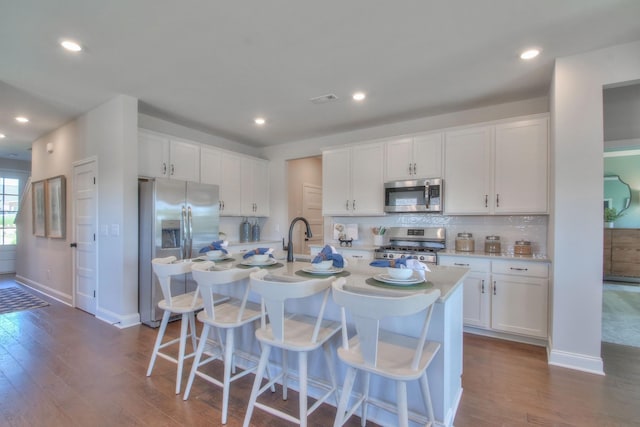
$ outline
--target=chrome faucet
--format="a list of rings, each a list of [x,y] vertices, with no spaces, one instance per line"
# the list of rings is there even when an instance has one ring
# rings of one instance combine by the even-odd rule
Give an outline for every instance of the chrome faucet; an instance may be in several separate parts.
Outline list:
[[[312,237],[312,234],[309,222],[303,217],[297,217],[292,220],[290,225],[288,238],[287,255],[287,262],[293,262],[294,260],[293,253],[292,234],[295,223],[300,220],[306,224],[306,237]]]

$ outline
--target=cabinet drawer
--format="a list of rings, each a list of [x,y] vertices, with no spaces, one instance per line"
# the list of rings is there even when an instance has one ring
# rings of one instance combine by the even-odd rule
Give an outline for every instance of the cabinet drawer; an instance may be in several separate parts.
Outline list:
[[[548,264],[539,262],[502,261],[492,261],[492,273],[515,275],[521,276],[534,277],[548,278]]]
[[[472,271],[477,272],[490,272],[490,261],[485,259],[471,258],[462,257],[440,256],[439,259],[439,264],[446,266],[458,266],[468,268]]]

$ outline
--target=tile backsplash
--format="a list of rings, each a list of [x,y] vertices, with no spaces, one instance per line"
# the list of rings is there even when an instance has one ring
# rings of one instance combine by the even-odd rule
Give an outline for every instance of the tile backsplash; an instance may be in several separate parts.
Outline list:
[[[500,235],[502,253],[513,253],[513,246],[517,240],[526,240],[531,241],[533,254],[547,255],[547,243],[548,215],[534,215],[510,216],[506,215],[486,216],[450,216],[427,214],[394,214],[381,217],[325,217],[324,232],[324,243],[337,243],[333,236],[334,223],[358,224],[358,240],[353,242],[353,247],[374,245],[371,228],[380,226],[391,227],[446,227],[446,245],[448,249],[454,249],[456,236],[461,232],[468,232],[473,234],[476,251],[483,251],[485,238],[488,235]],[[385,238],[385,244],[389,242]]]

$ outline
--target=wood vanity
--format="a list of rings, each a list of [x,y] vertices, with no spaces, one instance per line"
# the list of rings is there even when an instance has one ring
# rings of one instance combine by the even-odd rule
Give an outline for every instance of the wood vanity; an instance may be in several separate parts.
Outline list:
[[[609,280],[632,281],[640,281],[640,229],[620,228],[606,228],[604,231],[603,254],[603,270],[604,278]]]

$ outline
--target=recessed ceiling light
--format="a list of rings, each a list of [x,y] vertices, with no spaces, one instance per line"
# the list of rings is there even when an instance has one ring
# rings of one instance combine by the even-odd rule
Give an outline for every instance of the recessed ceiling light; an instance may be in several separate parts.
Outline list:
[[[355,101],[361,101],[365,99],[366,98],[366,94],[363,92],[357,92],[352,95],[354,96],[352,96]]]
[[[29,119],[25,117],[21,116],[19,116],[15,118],[15,120],[21,123],[25,123],[29,122]]]
[[[266,121],[264,118],[260,117],[256,118],[255,117],[254,121],[256,125],[263,125],[267,122]]]
[[[532,59],[536,57],[540,54],[540,50],[538,49],[530,49],[521,53],[520,58],[526,60]]]
[[[60,42],[60,45],[67,50],[73,52],[79,52],[82,50],[82,46],[76,42],[71,40],[64,40]]]
[[[6,137],[6,135],[1,133],[0,134],[0,139],[2,139]]]

